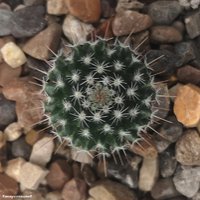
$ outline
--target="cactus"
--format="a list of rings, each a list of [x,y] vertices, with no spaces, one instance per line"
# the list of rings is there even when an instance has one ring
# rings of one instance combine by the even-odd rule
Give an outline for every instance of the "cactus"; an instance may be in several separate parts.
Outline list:
[[[111,44],[101,38],[93,42],[88,42],[71,46],[72,51],[66,56],[63,54],[57,55],[50,70],[48,71],[47,76],[44,82],[43,88],[46,98],[44,106],[46,115],[48,117],[49,123],[58,137],[66,139],[73,147],[84,150],[97,152],[100,154],[109,154],[113,152],[125,149],[140,138],[140,133],[146,130],[151,124],[154,113],[152,110],[152,101],[155,101],[157,93],[154,84],[154,79],[148,66],[145,62],[140,61],[138,57],[133,52],[130,47],[118,42]]]

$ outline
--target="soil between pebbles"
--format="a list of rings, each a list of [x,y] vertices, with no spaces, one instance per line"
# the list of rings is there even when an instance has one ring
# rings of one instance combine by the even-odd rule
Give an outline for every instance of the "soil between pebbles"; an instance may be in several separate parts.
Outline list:
[[[14,199],[55,200],[167,200],[200,200],[200,50],[200,9],[191,2],[192,7],[181,5],[182,0],[142,0],[49,0],[0,0],[0,151],[0,200],[6,199],[4,195],[27,195],[27,198],[18,197]],[[78,162],[72,161],[70,149],[65,144],[61,145],[48,134],[48,130],[40,132],[42,128],[38,129],[30,126],[42,118],[40,109],[33,109],[40,106],[41,97],[36,95],[40,88],[30,83],[34,77],[41,79],[43,74],[31,68],[37,68],[41,70],[47,70],[48,66],[44,60],[49,60],[54,57],[47,47],[56,52],[66,44],[85,41],[92,35],[97,35],[101,37],[114,38],[124,41],[131,32],[129,43],[150,61],[164,54],[152,67],[157,74],[156,79],[161,82],[167,80],[166,86],[162,86],[162,91],[170,95],[160,100],[163,110],[159,113],[161,117],[173,122],[159,121],[159,125],[155,127],[159,135],[154,133],[148,144],[143,142],[144,151],[137,147],[126,153],[128,158],[122,157],[123,164],[117,164],[111,159],[106,160],[108,177],[104,177],[103,164],[100,160],[92,165],[87,164],[83,166]],[[65,48],[66,54],[69,49]]]

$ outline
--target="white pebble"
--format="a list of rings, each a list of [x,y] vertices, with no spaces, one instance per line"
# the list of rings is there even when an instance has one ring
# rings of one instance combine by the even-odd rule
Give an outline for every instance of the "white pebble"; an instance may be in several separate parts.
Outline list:
[[[2,56],[5,62],[13,68],[15,68],[19,67],[25,63],[27,59],[26,58],[25,54],[23,52],[16,44],[12,42],[9,42],[5,44],[1,49]]]
[[[29,189],[36,190],[40,184],[45,178],[47,175],[49,171],[44,169],[39,166],[29,162],[26,162],[22,167],[20,171],[20,176],[19,181],[21,186],[20,187],[25,189],[25,188]]]
[[[22,128],[19,123],[15,122],[13,123],[12,123],[6,127],[6,130],[5,128],[4,132],[6,136],[6,140],[9,141],[15,141],[17,139],[22,135],[22,130],[23,132]]]
[[[52,153],[53,153],[54,149],[54,145],[53,138],[51,137],[45,137],[35,143],[33,147],[32,152],[30,157],[30,161],[33,163],[37,164],[41,166],[44,166],[50,161]]]
[[[23,165],[24,164],[27,162],[22,158],[18,157],[20,158],[13,159],[8,161],[5,171],[6,174],[18,182],[19,182],[20,178],[20,172]]]

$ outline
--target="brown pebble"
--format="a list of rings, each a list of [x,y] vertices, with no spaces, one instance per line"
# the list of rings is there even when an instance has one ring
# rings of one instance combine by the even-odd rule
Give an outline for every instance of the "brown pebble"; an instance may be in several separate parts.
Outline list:
[[[67,0],[67,4],[70,14],[85,22],[90,22],[90,23],[98,21],[99,18],[101,13],[101,7],[100,0],[75,0],[77,1],[71,0]]]

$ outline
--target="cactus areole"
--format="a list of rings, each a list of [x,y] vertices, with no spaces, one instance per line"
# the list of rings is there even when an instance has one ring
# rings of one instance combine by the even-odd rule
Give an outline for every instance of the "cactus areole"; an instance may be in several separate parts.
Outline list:
[[[63,138],[69,141],[72,147],[82,150],[91,151],[95,151],[101,154],[108,154],[121,149],[125,149],[128,145],[132,144],[140,138],[140,133],[146,130],[152,119],[152,112],[151,103],[156,97],[156,91],[153,85],[153,78],[150,70],[143,62],[139,60],[130,48],[119,43],[110,44],[101,38],[96,41],[72,46],[72,52],[68,55],[58,55],[54,62],[52,67],[48,72],[44,85],[44,90],[46,98],[45,105],[45,111],[51,125],[58,137]]]

